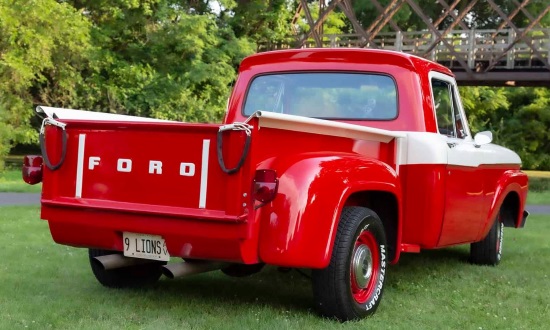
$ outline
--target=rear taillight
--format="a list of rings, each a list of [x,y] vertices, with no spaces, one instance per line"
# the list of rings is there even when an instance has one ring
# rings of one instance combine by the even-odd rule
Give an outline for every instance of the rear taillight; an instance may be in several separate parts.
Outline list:
[[[255,174],[254,180],[253,195],[254,199],[262,203],[267,203],[273,200],[277,194],[278,184],[278,179],[275,170],[257,170]]]
[[[29,184],[33,185],[42,182],[42,168],[43,160],[41,156],[35,155],[26,155],[24,159],[22,170],[22,176],[24,181]]]

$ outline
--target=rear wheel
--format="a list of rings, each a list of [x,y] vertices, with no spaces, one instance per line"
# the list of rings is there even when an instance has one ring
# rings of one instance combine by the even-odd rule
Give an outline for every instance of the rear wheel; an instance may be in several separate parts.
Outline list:
[[[161,267],[167,263],[165,262],[155,262],[108,270],[103,269],[100,265],[93,261],[93,257],[115,254],[121,254],[120,252],[114,251],[95,249],[89,249],[89,259],[92,271],[98,281],[104,286],[114,288],[118,288],[133,287],[133,288],[145,286],[153,284],[158,281],[158,280],[162,274]]]
[[[341,321],[346,321],[362,318],[373,314],[379,305],[384,287],[386,272],[386,239],[384,229],[381,221],[376,213],[366,207],[344,207],[340,220],[329,266],[320,270],[313,270],[312,275],[314,296],[318,310],[325,316],[335,318]]]
[[[501,259],[502,252],[503,232],[504,225],[501,219],[502,210],[492,226],[488,234],[482,241],[471,244],[470,251],[470,262],[474,264],[483,265],[490,265],[494,266],[498,265]]]

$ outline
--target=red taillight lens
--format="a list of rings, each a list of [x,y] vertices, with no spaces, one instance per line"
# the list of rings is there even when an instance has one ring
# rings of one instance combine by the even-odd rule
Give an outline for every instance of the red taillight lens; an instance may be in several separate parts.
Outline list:
[[[277,193],[278,187],[278,179],[275,170],[257,170],[255,174],[254,183],[253,198],[260,202],[265,203],[272,201],[275,197]]]
[[[41,156],[35,155],[26,155],[24,159],[22,170],[22,176],[24,181],[29,184],[33,185],[42,182],[42,166],[43,160]]]

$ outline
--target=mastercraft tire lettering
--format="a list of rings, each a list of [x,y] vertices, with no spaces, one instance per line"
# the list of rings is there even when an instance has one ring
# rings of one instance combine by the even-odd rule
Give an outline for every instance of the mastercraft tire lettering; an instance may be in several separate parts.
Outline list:
[[[330,263],[327,268],[312,271],[313,290],[317,308],[322,315],[344,321],[359,319],[374,313],[379,304],[382,297],[386,275],[387,259],[386,239],[383,225],[377,214],[371,210],[363,207],[345,207],[342,212],[334,244]]]

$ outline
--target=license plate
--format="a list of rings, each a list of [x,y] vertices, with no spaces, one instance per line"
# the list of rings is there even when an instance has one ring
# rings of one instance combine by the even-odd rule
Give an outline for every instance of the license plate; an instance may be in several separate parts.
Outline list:
[[[128,257],[139,258],[163,261],[169,261],[170,256],[166,247],[165,241],[161,236],[123,232],[124,256]]]

